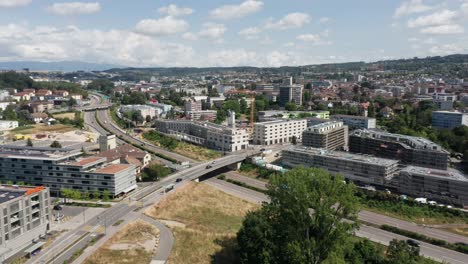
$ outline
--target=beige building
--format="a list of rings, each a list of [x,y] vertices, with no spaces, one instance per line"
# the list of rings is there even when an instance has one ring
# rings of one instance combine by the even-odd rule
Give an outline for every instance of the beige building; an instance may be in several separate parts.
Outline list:
[[[278,120],[266,122],[258,123],[254,123],[253,142],[254,144],[263,145],[268,145],[285,143],[292,142],[295,137],[297,141],[301,141],[303,132],[307,127],[307,120],[303,119],[297,120]]]
[[[330,121],[308,127],[303,133],[302,140],[302,144],[309,147],[320,148],[331,150],[346,150],[348,143],[348,127],[343,124],[343,122],[334,121]]]

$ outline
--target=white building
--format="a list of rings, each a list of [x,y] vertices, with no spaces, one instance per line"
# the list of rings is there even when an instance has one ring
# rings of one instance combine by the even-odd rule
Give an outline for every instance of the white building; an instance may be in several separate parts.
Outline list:
[[[150,116],[152,118],[159,116],[162,112],[161,109],[145,105],[122,105],[119,111],[123,113],[131,111],[140,111],[144,119],[146,116]]]
[[[307,120],[303,119],[297,120],[277,120],[259,123],[255,123],[254,126],[253,140],[254,144],[265,145],[279,144],[283,143],[292,142],[294,137],[295,137],[297,141],[301,141],[303,132],[307,127]]]
[[[451,129],[463,125],[468,126],[468,114],[463,113],[455,111],[436,111],[432,112],[432,126],[439,129]]]
[[[8,130],[13,129],[18,127],[18,121],[12,121],[4,120],[0,120],[0,130]]]
[[[363,128],[368,129],[375,129],[376,127],[376,119],[374,118],[361,116],[345,115],[331,115],[330,119],[343,122],[346,125],[351,129]]]
[[[15,102],[0,102],[0,110],[4,111],[8,106],[8,105],[15,104]]]

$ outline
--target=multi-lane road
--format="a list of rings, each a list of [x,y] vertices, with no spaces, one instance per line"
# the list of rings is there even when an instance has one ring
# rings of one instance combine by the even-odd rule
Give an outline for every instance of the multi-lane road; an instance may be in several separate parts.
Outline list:
[[[212,178],[204,182],[210,185],[226,192],[227,193],[252,202],[259,203],[269,202],[269,200],[267,196],[263,194],[228,182],[214,178]],[[420,253],[424,256],[441,262],[457,264],[467,264],[468,255],[440,247],[429,244],[424,242],[420,242]],[[364,237],[381,244],[388,245],[392,239],[406,240],[410,238],[385,231],[375,227],[363,225],[362,224],[355,234],[360,237]]]

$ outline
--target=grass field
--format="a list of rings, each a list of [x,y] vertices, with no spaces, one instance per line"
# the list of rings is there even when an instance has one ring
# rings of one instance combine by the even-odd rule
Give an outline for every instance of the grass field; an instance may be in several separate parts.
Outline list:
[[[213,150],[202,147],[187,143],[183,142],[180,142],[174,151],[179,154],[196,160],[202,161],[206,161],[218,158],[222,156],[222,154]]]
[[[235,263],[237,259],[235,252],[236,244],[235,235],[241,225],[243,218],[248,211],[256,210],[259,206],[241,199],[234,197],[205,184],[189,183],[188,185],[174,193],[170,194],[164,201],[155,206],[148,209],[145,213],[154,218],[174,221],[180,224],[171,227],[175,237],[175,243],[168,263]]]
[[[159,234],[159,230],[152,225],[142,220],[138,220],[124,226],[123,228],[101,247],[93,254],[84,261],[84,264],[92,264],[111,263],[115,264],[126,263],[140,263],[138,264],[150,263],[152,258],[154,246],[154,242]]]
[[[59,124],[48,126],[44,124],[37,124],[33,126],[32,126],[27,129],[19,130],[20,131],[17,130],[18,133],[23,134],[34,134],[48,132],[52,132],[63,133],[71,131],[76,130],[76,128],[67,125]]]

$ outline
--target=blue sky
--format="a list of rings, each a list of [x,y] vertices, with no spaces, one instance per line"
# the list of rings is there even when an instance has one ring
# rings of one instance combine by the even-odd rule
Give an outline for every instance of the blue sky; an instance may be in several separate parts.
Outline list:
[[[46,0],[0,0],[0,61],[32,60],[37,61],[59,61],[68,60],[136,66],[258,66],[302,65],[365,60],[374,61],[383,59],[431,56],[468,52],[468,0],[354,0],[350,1],[336,0],[290,0],[286,1],[260,0],[185,1],[125,0],[58,1]]]

